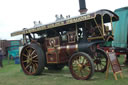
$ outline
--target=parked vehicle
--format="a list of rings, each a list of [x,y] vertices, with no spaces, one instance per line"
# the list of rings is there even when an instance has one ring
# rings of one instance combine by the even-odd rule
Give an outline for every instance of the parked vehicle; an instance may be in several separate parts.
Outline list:
[[[107,64],[107,56],[105,52],[101,49],[97,48],[97,44],[98,45],[105,42],[110,37],[109,33],[108,26],[105,25],[105,23],[111,23],[118,20],[118,16],[114,13],[112,11],[106,10],[101,10],[88,14],[84,14],[76,17],[65,19],[48,24],[35,27],[11,33],[11,36],[21,35],[22,34],[23,36],[24,46],[21,52],[20,57],[21,66],[25,74],[30,75],[36,75],[41,74],[41,73],[44,69],[45,66],[49,69],[60,70],[66,65],[68,65],[71,73],[74,78],[77,79],[85,80],[89,79],[93,76],[94,72],[94,71],[103,72],[106,70]]]
[[[116,54],[118,55],[122,54],[126,54],[127,55],[126,62],[128,65],[128,7],[124,7],[122,8],[116,9],[114,12],[118,15],[120,19],[119,20],[119,21],[113,23],[114,31],[114,42],[113,40],[112,45],[115,49]],[[115,27],[116,25],[116,29]]]

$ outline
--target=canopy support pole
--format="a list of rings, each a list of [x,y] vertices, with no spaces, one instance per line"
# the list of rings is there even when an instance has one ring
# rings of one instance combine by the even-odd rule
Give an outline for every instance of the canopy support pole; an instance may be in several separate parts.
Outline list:
[[[103,32],[103,35],[105,35],[104,29],[104,25],[103,16],[101,16],[101,20]]]
[[[99,31],[102,36],[103,36],[103,34],[100,29],[100,27],[99,27],[97,22],[95,18],[94,19],[94,20]]]
[[[112,32],[112,36],[114,34],[113,29],[112,18],[111,16],[110,18],[111,26]]]

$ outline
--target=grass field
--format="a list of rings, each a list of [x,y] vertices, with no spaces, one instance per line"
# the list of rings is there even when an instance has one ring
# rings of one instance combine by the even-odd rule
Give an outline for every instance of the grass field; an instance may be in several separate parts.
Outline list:
[[[110,70],[108,79],[105,79],[105,73],[97,73],[95,72],[94,76],[89,80],[76,80],[73,78],[72,77],[68,69],[68,67],[66,67],[61,71],[50,71],[46,70],[41,74],[43,75],[35,76],[30,76],[26,75],[23,73],[19,64],[14,64],[14,61],[12,61],[8,64],[7,60],[4,60],[4,68],[0,69],[0,85],[128,85],[128,67],[122,67],[123,74],[124,78],[122,80],[119,75],[118,77],[118,81],[114,80],[113,74],[111,70],[110,68]]]

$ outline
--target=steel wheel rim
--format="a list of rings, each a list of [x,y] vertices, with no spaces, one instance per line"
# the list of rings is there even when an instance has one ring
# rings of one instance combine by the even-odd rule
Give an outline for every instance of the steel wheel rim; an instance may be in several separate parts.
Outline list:
[[[38,56],[35,49],[29,46],[28,46],[24,48],[21,53],[21,65],[23,69],[23,71],[27,74],[31,75],[35,73],[36,73],[38,66]]]
[[[88,77],[91,73],[91,63],[90,62],[85,56],[81,55],[77,55],[72,59],[71,68],[73,75],[76,75],[74,76],[78,79],[87,79]]]

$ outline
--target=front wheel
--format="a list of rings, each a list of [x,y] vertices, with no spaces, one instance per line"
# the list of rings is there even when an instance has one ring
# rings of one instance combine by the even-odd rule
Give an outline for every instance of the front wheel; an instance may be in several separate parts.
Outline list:
[[[93,76],[94,72],[94,64],[90,56],[87,54],[83,52],[80,52],[73,54],[70,59],[69,62],[69,68],[72,75],[75,79],[80,80],[85,80],[89,79]]]
[[[39,46],[40,45],[35,44],[31,44],[26,46],[22,49],[20,56],[21,67],[22,67],[24,73],[28,75],[36,75],[41,74],[42,70],[43,72],[44,64],[44,59],[45,61],[44,57],[45,58],[44,54],[42,50]]]

